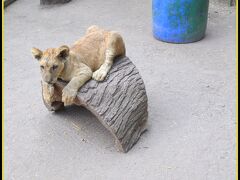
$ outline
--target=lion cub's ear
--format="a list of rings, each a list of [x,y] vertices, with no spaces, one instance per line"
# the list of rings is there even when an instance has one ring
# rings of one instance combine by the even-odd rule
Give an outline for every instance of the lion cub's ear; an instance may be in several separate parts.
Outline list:
[[[35,59],[40,60],[43,54],[42,51],[36,48],[32,48],[31,50],[32,54]]]
[[[58,48],[57,57],[62,59],[66,59],[69,55],[69,47],[65,45],[62,46]]]

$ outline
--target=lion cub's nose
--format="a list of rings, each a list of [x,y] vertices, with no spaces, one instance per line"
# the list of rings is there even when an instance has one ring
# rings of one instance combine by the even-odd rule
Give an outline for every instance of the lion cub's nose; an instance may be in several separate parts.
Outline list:
[[[48,80],[47,83],[52,84],[54,84],[54,82],[53,78],[52,78]]]
[[[51,77],[46,76],[44,77],[43,78],[46,83],[47,83],[51,84],[53,80],[52,79]]]

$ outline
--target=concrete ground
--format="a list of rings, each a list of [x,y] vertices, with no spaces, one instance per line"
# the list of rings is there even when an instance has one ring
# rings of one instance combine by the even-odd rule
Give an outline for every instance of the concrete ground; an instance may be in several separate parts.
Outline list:
[[[4,60],[5,68],[5,124],[5,180],[12,180],[112,180],[231,180],[235,179],[235,147],[235,128],[236,124],[235,109],[235,9],[211,2],[209,14],[209,20],[206,38],[197,43],[181,45],[163,43],[154,39],[151,30],[151,1],[135,0],[128,1],[110,0],[99,1],[93,0],[74,0],[70,3],[64,5],[47,7],[40,7],[38,1],[20,0],[5,9],[5,56]],[[37,61],[32,58],[30,50],[33,46],[43,49],[50,47],[55,47],[65,44],[70,44],[84,34],[86,28],[93,24],[120,31],[126,42],[127,54],[138,68],[145,82],[149,100],[149,124],[148,130],[130,152],[126,154],[116,152],[112,136],[102,126],[91,113],[80,107],[71,107],[59,113],[51,113],[47,111],[42,102],[41,95],[39,67]]]

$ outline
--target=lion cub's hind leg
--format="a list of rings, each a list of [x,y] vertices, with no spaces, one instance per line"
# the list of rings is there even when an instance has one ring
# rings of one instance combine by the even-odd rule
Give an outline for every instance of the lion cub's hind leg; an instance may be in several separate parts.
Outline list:
[[[125,46],[122,38],[118,33],[114,32],[110,32],[110,34],[107,40],[107,47],[105,53],[105,58],[104,62],[100,67],[99,69],[94,72],[92,78],[98,81],[103,81],[111,68],[112,65],[115,57],[123,55],[125,55]]]

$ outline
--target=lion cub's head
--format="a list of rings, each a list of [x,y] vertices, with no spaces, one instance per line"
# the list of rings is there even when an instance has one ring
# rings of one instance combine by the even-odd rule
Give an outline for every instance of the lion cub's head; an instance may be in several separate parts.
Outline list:
[[[64,64],[67,59],[68,59],[69,53],[69,48],[66,46],[62,46],[59,48],[50,48],[45,51],[42,51],[36,48],[32,48],[32,53],[33,57],[39,61],[41,71],[42,79],[47,83],[52,84],[56,83],[56,82],[64,68]]]

